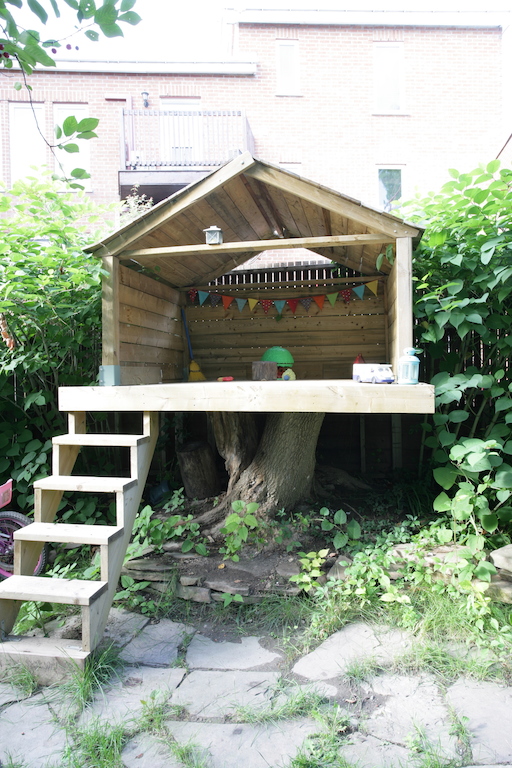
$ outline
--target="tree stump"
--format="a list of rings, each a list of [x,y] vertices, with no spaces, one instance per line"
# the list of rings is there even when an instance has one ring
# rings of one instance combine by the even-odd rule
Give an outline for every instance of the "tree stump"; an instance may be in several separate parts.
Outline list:
[[[176,453],[186,496],[193,499],[202,499],[214,496],[219,493],[219,481],[215,464],[215,460],[212,448],[206,441],[195,441],[184,444]]]

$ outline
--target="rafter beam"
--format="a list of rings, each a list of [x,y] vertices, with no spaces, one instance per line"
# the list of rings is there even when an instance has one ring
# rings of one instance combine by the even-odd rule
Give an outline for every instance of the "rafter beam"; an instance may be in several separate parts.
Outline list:
[[[259,252],[270,249],[319,248],[330,248],[334,247],[373,244],[386,244],[395,242],[395,237],[385,234],[363,234],[359,235],[341,235],[320,237],[293,238],[225,243],[217,246],[204,244],[181,246],[157,247],[127,251],[123,252],[123,259],[140,259],[146,257],[158,257],[203,256],[213,254],[221,254],[230,255],[253,252]]]

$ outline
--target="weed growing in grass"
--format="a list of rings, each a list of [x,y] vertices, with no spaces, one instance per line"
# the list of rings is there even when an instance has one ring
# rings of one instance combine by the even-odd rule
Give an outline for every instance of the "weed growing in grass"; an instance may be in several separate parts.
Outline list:
[[[10,683],[13,687],[17,689],[23,698],[26,698],[32,695],[38,688],[38,683],[31,670],[23,664],[13,664],[13,665],[5,669],[0,676],[0,681]]]
[[[77,666],[74,670],[71,678],[56,689],[54,693],[58,692],[59,698],[63,697],[69,704],[70,716],[74,716],[77,711],[81,712],[92,699],[97,690],[111,679],[120,666],[119,650],[111,645],[106,648],[96,650],[86,659],[83,671]]]
[[[350,728],[348,718],[340,708],[336,706],[316,713],[315,717],[319,721],[321,728],[319,732],[308,737],[295,757],[290,764],[290,768],[355,768],[352,764],[346,761],[340,754],[340,747],[347,743],[347,737]]]
[[[11,752],[7,752],[0,763],[1,768],[28,768],[27,763],[21,758],[19,758]]]
[[[121,758],[122,751],[131,736],[123,724],[111,724],[105,721],[95,720],[85,728],[74,727],[71,733],[72,741],[67,747],[64,754],[65,768],[123,768],[123,762]]]
[[[231,720],[252,724],[274,722],[308,716],[317,711],[325,700],[321,694],[309,687],[302,688],[298,685],[291,693],[289,684],[280,683],[273,691],[269,706],[258,708],[250,706],[236,706],[231,715]]]
[[[166,717],[168,716],[167,709],[167,697],[160,691],[152,691],[147,700],[141,700],[142,708],[142,712],[137,723],[137,729],[140,731],[147,731],[153,734],[159,733],[163,730]]]
[[[343,673],[343,677],[347,679],[350,684],[358,684],[369,681],[379,673],[382,671],[382,665],[377,664],[376,660],[370,657],[363,657],[359,659],[354,659],[347,664]]]
[[[185,744],[180,744],[172,737],[164,741],[173,756],[183,764],[183,768],[209,768],[209,762],[204,756],[204,750],[192,741]]]

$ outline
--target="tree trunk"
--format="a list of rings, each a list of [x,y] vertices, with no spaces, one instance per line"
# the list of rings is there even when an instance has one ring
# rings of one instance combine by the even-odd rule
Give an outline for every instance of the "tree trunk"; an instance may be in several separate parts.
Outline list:
[[[231,502],[240,499],[247,502],[257,502],[261,505],[256,515],[261,518],[272,518],[279,509],[291,509],[310,494],[314,474],[316,447],[319,433],[325,413],[268,413],[259,441],[255,418],[251,414],[237,413],[223,413],[214,415],[213,423],[215,435],[219,451],[225,460],[228,473],[230,478],[226,494],[221,504],[200,516],[197,521],[202,525],[213,526],[212,533],[216,533],[231,508]]]
[[[181,475],[187,497],[193,499],[203,499],[217,495],[219,491],[219,482],[216,469],[214,455],[211,447],[206,441],[196,441],[184,444],[177,453],[177,457]]]

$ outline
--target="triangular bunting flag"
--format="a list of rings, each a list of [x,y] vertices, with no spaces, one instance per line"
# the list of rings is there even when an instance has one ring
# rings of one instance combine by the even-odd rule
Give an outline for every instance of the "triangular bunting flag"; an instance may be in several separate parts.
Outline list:
[[[222,295],[222,301],[224,309],[228,311],[229,307],[234,300],[234,297],[233,297]]]
[[[339,292],[342,297],[343,301],[347,304],[350,302],[351,298],[351,289],[345,289]]]
[[[244,308],[247,303],[247,299],[243,298],[236,298],[236,301],[239,311],[242,312]]]
[[[305,307],[306,311],[308,311],[312,302],[312,298],[311,297],[308,297],[300,299],[300,303]]]
[[[297,299],[288,299],[287,302],[291,310],[292,314],[296,314],[297,304],[298,306],[299,300]]]
[[[365,284],[368,289],[372,291],[376,296],[378,292],[378,280],[375,280]]]
[[[198,293],[198,290],[196,289],[191,289],[188,291],[188,295],[192,303],[194,303]]]
[[[202,306],[210,294],[207,292],[202,291],[198,291],[199,301],[200,305]]]
[[[249,297],[248,301],[250,309],[252,312],[254,310],[258,303],[258,299],[250,298]]]
[[[274,304],[277,311],[278,315],[282,315],[283,310],[286,303],[286,301],[284,300],[274,300]]]
[[[363,299],[364,291],[364,284],[359,286],[355,286],[352,288],[353,292],[357,295],[359,299]]]
[[[221,300],[221,294],[211,293],[210,296],[211,303],[212,307],[214,307],[218,305],[218,304]]]
[[[265,314],[268,314],[268,312],[273,303],[273,301],[274,300],[264,299],[259,301],[262,306]]]
[[[327,295],[327,298],[332,307],[333,306],[334,306],[337,300],[338,296],[338,292],[334,293],[332,293]]]
[[[313,296],[313,299],[320,309],[320,310],[324,308],[323,307],[325,300],[325,295],[320,295],[318,296]]]

